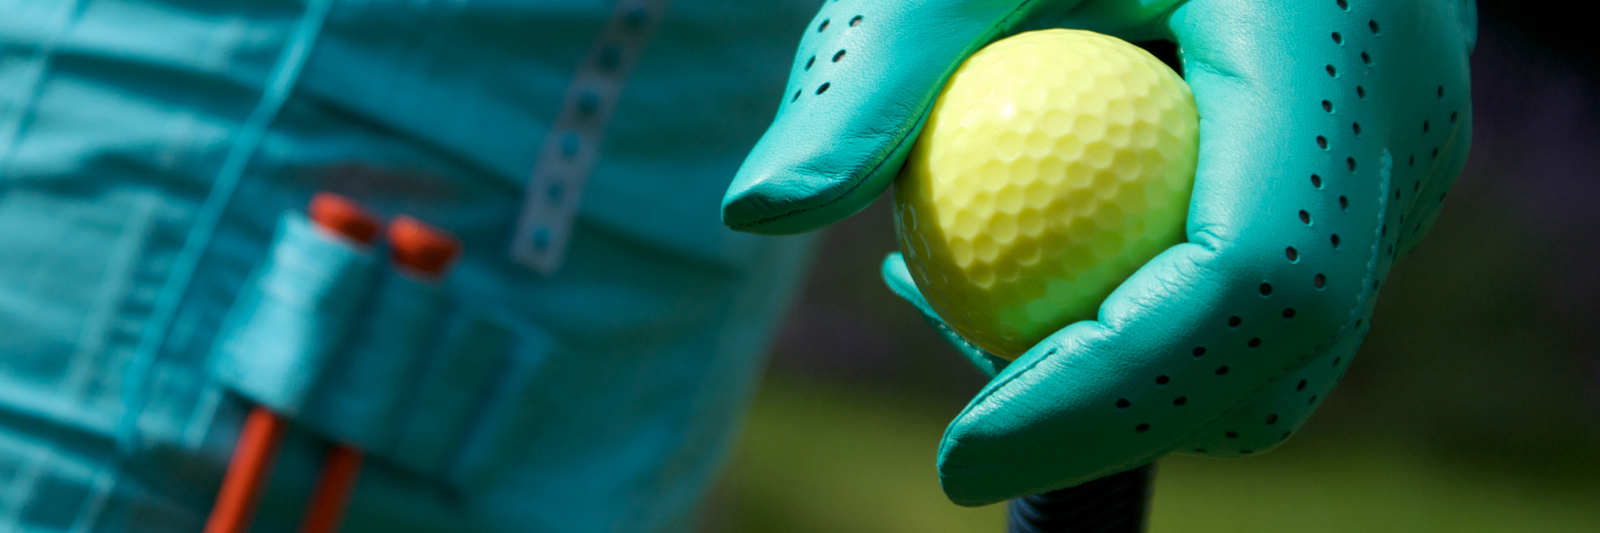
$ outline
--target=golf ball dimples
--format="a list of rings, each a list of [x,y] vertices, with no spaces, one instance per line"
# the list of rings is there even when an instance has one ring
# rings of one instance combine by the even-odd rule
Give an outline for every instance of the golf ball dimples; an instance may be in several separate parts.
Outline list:
[[[962,63],[941,92],[896,184],[896,223],[901,249],[915,283],[941,318],[964,338],[992,354],[1012,360],[1055,331],[1078,320],[1093,319],[1101,302],[1134,271],[1165,249],[1182,241],[1198,149],[1198,118],[1190,90],[1180,76],[1144,50],[1119,39],[1087,31],[1047,30],[1018,34],[985,47]]]

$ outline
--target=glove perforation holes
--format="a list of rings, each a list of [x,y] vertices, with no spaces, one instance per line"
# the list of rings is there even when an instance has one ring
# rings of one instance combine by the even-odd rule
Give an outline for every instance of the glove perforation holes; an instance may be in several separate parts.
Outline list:
[[[805,71],[809,71],[813,66],[816,59],[816,55],[812,55],[808,60],[804,68]]]
[[[858,15],[849,20],[849,27],[855,27],[859,26],[862,22],[864,17],[862,15]]]
[[[1225,432],[1224,436],[1229,439],[1235,439],[1239,438],[1239,433],[1235,431],[1230,430]]]
[[[1203,347],[1195,347],[1192,351],[1192,357],[1197,359],[1202,358],[1205,354],[1207,350]]]
[[[1368,20],[1368,26],[1371,32],[1375,35],[1381,35],[1378,23],[1374,20]]]
[[[1303,379],[1297,384],[1296,390],[1297,392],[1304,391],[1308,384],[1307,380]]]
[[[1314,276],[1313,282],[1315,289],[1321,290],[1325,288],[1326,282],[1326,275],[1319,273]]]
[[[1321,103],[1323,109],[1330,114],[1333,113],[1334,109],[1332,102],[1328,100],[1323,100]]]
[[[1282,316],[1286,319],[1290,319],[1294,318],[1296,314],[1296,310],[1293,308],[1285,308],[1282,312]]]
[[[1348,0],[1336,0],[1336,4],[1342,9],[1348,11],[1349,7],[1347,1]]]
[[[1229,371],[1229,367],[1225,366],[1220,366],[1214,371],[1215,375],[1220,376],[1225,376]]]
[[[1357,166],[1356,160],[1352,157],[1347,157],[1346,160],[1347,167],[1349,171],[1353,172],[1356,170]]]
[[[1437,96],[1439,99],[1443,99],[1444,95],[1444,87],[1445,86],[1441,85],[1437,87]]]
[[[1125,398],[1123,399],[1118,399],[1116,402],[1116,408],[1119,410],[1125,410],[1131,406],[1131,402]]]
[[[1252,349],[1258,348],[1262,342],[1260,338],[1252,338],[1247,342],[1247,346]]]
[[[831,86],[831,82],[825,82],[818,87],[815,92],[818,95],[820,95],[827,91]]]
[[[1341,195],[1338,200],[1341,210],[1348,210],[1349,205],[1349,201],[1347,196]]]
[[[1329,64],[1325,66],[1326,73],[1331,77],[1336,78],[1338,77],[1337,70],[1333,65]]]
[[[1184,406],[1187,402],[1187,397],[1179,396],[1173,400],[1173,406]]]
[[[1449,117],[1449,120],[1451,124],[1455,124],[1457,121],[1458,116],[1458,112],[1452,112]]]
[[[803,91],[802,89],[797,89],[791,99],[791,103],[797,101]]]
[[[1413,166],[1414,168],[1415,162],[1415,155],[1413,154],[1409,156],[1408,161],[1408,166]]]
[[[1343,41],[1342,35],[1338,32],[1332,32],[1331,35],[1332,40],[1337,44],[1342,45]]]
[[[818,28],[816,31],[820,33],[826,30],[830,23],[830,19],[825,19],[820,23]]]
[[[1334,233],[1336,234],[1331,234],[1330,239],[1331,244],[1334,249],[1340,249],[1341,240],[1338,234]]]
[[[1437,160],[1438,159],[1439,149],[1440,148],[1436,147],[1432,150],[1431,158],[1435,160]]]
[[[1430,122],[1425,119],[1422,123],[1422,133],[1426,134],[1430,132]]]
[[[1365,90],[1363,86],[1358,85],[1356,88],[1356,91],[1359,98],[1364,99],[1366,98],[1366,94]]]
[[[1241,317],[1237,316],[1233,316],[1229,318],[1228,325],[1230,326],[1228,327],[1237,329],[1242,323]]]
[[[1361,134],[1361,125],[1357,122],[1352,122],[1352,129],[1354,134],[1358,136]]]
[[[832,58],[832,62],[837,63],[846,55],[846,51],[841,48]]]
[[[1318,395],[1314,395],[1307,401],[1308,405],[1314,405],[1320,397]]]
[[[1342,356],[1340,356],[1335,358],[1330,366],[1334,368],[1337,368],[1342,362]]]
[[[1298,213],[1299,218],[1302,223],[1308,226],[1312,225],[1311,217],[1308,211],[1304,210],[1300,210]]]
[[[1266,425],[1274,425],[1279,419],[1279,415],[1275,414],[1269,414],[1265,421]]]
[[[1314,188],[1318,189],[1322,189],[1322,178],[1317,174],[1311,174],[1310,180]]]
[[[1272,286],[1268,283],[1262,283],[1259,287],[1259,292],[1263,297],[1267,297],[1271,295],[1273,290]]]
[[[1147,432],[1150,428],[1150,424],[1146,423],[1141,423],[1135,427],[1135,432],[1142,433]]]
[[[1167,385],[1170,381],[1170,377],[1165,375],[1159,375],[1155,381],[1158,386],[1163,386]]]
[[[1280,437],[1280,441],[1285,441],[1291,436],[1292,432],[1284,432]]]
[[[1286,248],[1285,253],[1287,260],[1292,263],[1298,263],[1299,255],[1297,249],[1291,246]]]
[[[1363,51],[1359,54],[1364,64],[1368,65],[1372,65],[1372,59],[1368,52]]]
[[[1329,146],[1327,139],[1323,136],[1317,136],[1316,141],[1319,147],[1325,150],[1327,150]]]

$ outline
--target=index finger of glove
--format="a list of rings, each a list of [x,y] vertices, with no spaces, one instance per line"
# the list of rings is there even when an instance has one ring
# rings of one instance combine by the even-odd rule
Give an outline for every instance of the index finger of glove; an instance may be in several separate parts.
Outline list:
[[[927,1],[914,6],[895,2],[827,2],[804,34],[776,120],[750,153],[723,200],[723,222],[735,230],[767,234],[787,234],[813,230],[858,212],[879,195],[896,175],[942,82],[961,60],[998,33],[1001,22],[1023,2],[990,0],[973,2]]]
[[[775,122],[756,145],[723,198],[723,222],[735,230],[767,234],[787,234],[814,230],[860,211],[889,185],[913,144],[930,107],[947,77],[974,51],[1006,33],[1032,25],[1072,19],[1111,32],[1148,26],[1176,0],[1146,2],[1059,0],[925,0],[902,2],[828,1],[804,33]]]
[[[1405,165],[1412,151],[1459,141],[1448,117],[1465,100],[1465,48],[1460,26],[1428,9],[1438,3],[1339,3],[1331,0],[1289,5],[1245,0],[1195,0],[1176,10],[1169,22],[1184,51],[1186,74],[1199,108],[1201,146],[1185,244],[1169,249],[1137,272],[1104,302],[1097,321],[1077,323],[1055,334],[1002,371],[950,426],[941,445],[940,470],[946,493],[958,504],[979,505],[1069,486],[1148,462],[1209,431],[1226,429],[1214,425],[1361,329],[1391,261],[1411,183],[1429,175],[1427,150],[1415,168]],[[1431,119],[1432,129],[1424,135],[1422,121]]]

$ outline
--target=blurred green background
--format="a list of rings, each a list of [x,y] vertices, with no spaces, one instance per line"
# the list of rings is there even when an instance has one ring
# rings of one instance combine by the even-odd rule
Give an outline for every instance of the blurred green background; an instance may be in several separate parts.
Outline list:
[[[1593,266],[1600,257],[1600,149],[1600,86],[1592,44],[1576,23],[1549,16],[1535,4],[1483,4],[1480,44],[1473,58],[1475,125],[1472,158],[1432,235],[1420,250],[1398,265],[1382,293],[1372,332],[1344,381],[1302,432],[1273,453],[1246,459],[1167,458],[1159,464],[1151,532],[1600,532],[1600,433],[1596,426],[1600,376],[1600,277]],[[807,288],[775,346],[769,373],[736,455],[707,510],[705,531],[886,532],[1003,531],[1005,506],[968,509],[947,502],[939,488],[933,461],[942,429],[984,381],[938,340],[910,307],[895,299],[877,278],[878,262],[895,246],[887,204],[882,199],[871,209],[830,230]]]

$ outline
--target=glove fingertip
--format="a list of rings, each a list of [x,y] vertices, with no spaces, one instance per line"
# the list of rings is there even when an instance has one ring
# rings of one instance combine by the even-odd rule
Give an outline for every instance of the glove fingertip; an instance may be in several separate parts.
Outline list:
[[[941,487],[947,498],[954,504],[965,507],[978,507],[993,504],[1009,499],[996,485],[998,476],[991,472],[981,472],[961,465],[960,461],[952,458],[952,441],[948,431],[941,445],[938,458],[938,471]]]
[[[900,252],[891,252],[885,258],[881,266],[881,274],[885,282],[895,294],[921,307],[925,306],[925,299],[915,284]]]

